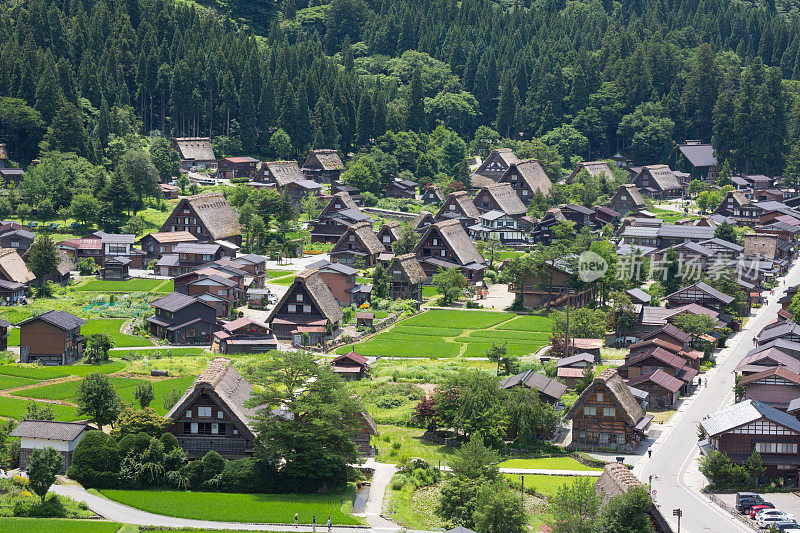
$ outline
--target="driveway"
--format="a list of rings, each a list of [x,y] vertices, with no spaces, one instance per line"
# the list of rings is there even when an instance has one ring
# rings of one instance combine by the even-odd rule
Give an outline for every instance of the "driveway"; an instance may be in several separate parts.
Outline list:
[[[728,531],[727,533],[752,531],[725,512],[698,491],[696,480],[688,480],[685,476],[697,454],[697,424],[705,416],[733,402],[734,368],[752,346],[754,337],[768,323],[774,319],[780,306],[776,301],[782,296],[785,287],[800,284],[800,262],[791,268],[784,283],[768,297],[767,302],[747,323],[741,332],[728,341],[728,346],[718,354],[716,367],[707,372],[703,379],[704,387],[696,389],[693,395],[685,400],[676,414],[665,424],[663,433],[652,446],[653,452],[652,458],[643,457],[634,468],[634,473],[645,483],[653,476],[653,488],[656,492],[654,499],[668,519],[672,520],[672,510],[678,508],[683,510],[682,531],[691,533]]]

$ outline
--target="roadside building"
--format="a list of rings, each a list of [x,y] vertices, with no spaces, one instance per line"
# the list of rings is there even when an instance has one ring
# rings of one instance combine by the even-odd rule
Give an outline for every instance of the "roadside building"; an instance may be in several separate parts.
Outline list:
[[[39,363],[43,365],[63,365],[70,364],[82,358],[84,349],[85,340],[81,333],[81,327],[86,321],[64,311],[51,310],[27,319],[17,324],[20,330],[20,363]]]
[[[35,450],[41,450],[47,448],[53,448],[63,457],[62,469],[58,473],[63,475],[71,465],[73,452],[86,433],[89,428],[84,422],[63,422],[47,420],[32,420],[26,419],[16,426],[9,436],[19,438],[19,468],[25,471],[31,454]]]
[[[217,311],[214,306],[198,298],[176,292],[175,292],[151,302],[155,314],[147,318],[150,328],[151,335],[165,340],[172,344],[210,344],[212,334],[220,329],[217,323]]]
[[[566,391],[567,386],[557,380],[531,370],[503,379],[498,386],[501,390],[505,390],[513,388],[524,387],[538,391],[540,401],[550,404],[555,405],[560,404],[561,398]]]
[[[296,275],[292,284],[270,313],[267,322],[278,339],[292,339],[295,344],[302,344],[303,334],[307,334],[309,344],[314,345],[325,340],[330,333],[338,329],[343,313],[337,301],[324,281],[318,270],[314,268],[308,268]]]
[[[182,198],[178,204],[162,226],[159,232],[188,232],[197,237],[199,242],[204,242],[224,240],[229,241],[237,245],[241,245],[241,230],[236,213],[221,193],[211,192]]]
[[[334,372],[345,380],[360,380],[367,376],[370,369],[367,358],[352,351],[348,353],[338,356],[331,361],[331,367]]]

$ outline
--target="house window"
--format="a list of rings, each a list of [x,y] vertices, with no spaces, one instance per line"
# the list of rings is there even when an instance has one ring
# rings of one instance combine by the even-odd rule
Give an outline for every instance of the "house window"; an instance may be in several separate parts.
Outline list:
[[[311,306],[309,305],[304,305],[303,308],[303,312],[309,314],[311,313]]]
[[[603,410],[603,416],[606,417],[614,417],[615,415],[615,408],[613,407],[604,407]]]
[[[755,450],[760,453],[769,453],[776,454],[774,453],[787,454],[797,454],[798,450],[798,443],[755,443]]]
[[[291,313],[295,313],[296,311],[296,305],[292,304],[290,304],[286,307],[288,307],[288,312]]]
[[[221,410],[217,412],[217,415],[218,419],[222,419],[224,418],[224,414]]]
[[[454,204],[450,204],[449,206],[449,210],[452,211],[454,211],[456,209]]]
[[[186,421],[183,425],[183,433],[186,434],[187,434],[191,432],[191,424],[187,422]]]
[[[522,193],[524,197],[525,196],[528,196],[529,192],[527,189],[523,189]]]
[[[446,257],[446,250],[442,249],[441,251],[440,249],[440,253],[441,257]]]
[[[596,414],[596,407],[594,406],[585,406],[583,409],[584,416],[595,416]]]
[[[437,238],[433,238],[432,240],[432,244],[433,246],[437,246],[438,244],[438,240]]]
[[[202,406],[198,407],[198,417],[211,417],[211,407],[207,407]]]
[[[238,429],[233,429],[232,433],[233,435],[237,435],[239,434]]]
[[[390,241],[390,237],[388,235],[384,235],[382,238],[382,242],[385,243],[389,243]]]
[[[219,425],[216,423],[212,423],[211,426],[211,433],[214,434],[218,434],[219,430]]]
[[[227,293],[227,291],[223,289],[217,291],[218,295],[223,296],[225,296]]]
[[[598,392],[596,395],[597,400],[598,402],[602,402],[604,397],[603,392]]]
[[[623,434],[618,434],[617,437],[617,443],[620,444],[625,444],[625,435]]]
[[[193,434],[197,434],[198,432],[198,423],[194,422],[192,422],[191,425],[191,433]]]
[[[297,294],[296,302],[303,302],[303,294]]]
[[[202,260],[205,261],[210,261],[211,259],[211,255],[209,254],[203,254],[202,256]]]
[[[14,248],[19,248],[20,246],[20,245],[19,241],[12,241],[11,243],[11,247]]]
[[[599,436],[599,443],[604,444],[605,444],[609,442],[609,434],[605,433],[600,433]]]
[[[191,418],[192,416],[192,410],[187,410],[186,413],[186,418]]]

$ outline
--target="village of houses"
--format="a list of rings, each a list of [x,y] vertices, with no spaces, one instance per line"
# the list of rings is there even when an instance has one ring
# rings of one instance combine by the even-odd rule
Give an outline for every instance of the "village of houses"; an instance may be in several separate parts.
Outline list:
[[[0,224],[0,301],[12,312],[0,314],[1,347],[12,355],[0,369],[3,377],[21,376],[0,393],[11,414],[30,401],[54,407],[56,420],[22,420],[20,415],[1,413],[20,422],[10,435],[21,439],[18,467],[24,472],[31,451],[51,445],[64,456],[64,473],[85,434],[97,428],[76,416],[72,396],[43,393],[60,382],[81,380],[86,336],[113,324],[110,375],[120,383],[131,379],[181,383],[180,398],[161,409],[181,448],[196,459],[213,449],[228,460],[251,455],[257,434],[250,423],[252,387],[240,360],[268,357],[270,351],[310,350],[364,400],[356,441],[363,465],[372,477],[367,499],[353,504],[352,513],[374,528],[414,527],[397,514],[389,481],[402,454],[447,461],[438,440],[425,441],[425,431],[405,425],[417,399],[432,395],[438,370],[495,369],[485,349],[506,340],[510,354],[538,366],[499,380],[500,389],[528,388],[559,413],[559,427],[547,438],[554,445],[600,462],[589,469],[552,470],[543,458],[501,467],[503,472],[549,485],[543,478],[589,476],[618,491],[643,483],[653,486],[653,519],[659,531],[673,531],[672,503],[689,499],[662,480],[673,476],[697,496],[709,482],[698,469],[702,456],[723,451],[734,464],[744,464],[755,449],[776,487],[797,487],[800,471],[800,330],[791,309],[800,281],[794,262],[800,228],[800,194],[764,175],[734,176],[719,205],[702,214],[688,189],[693,178],[714,183],[719,171],[711,146],[689,141],[678,147],[674,163],[634,167],[623,159],[583,162],[566,182],[583,172],[609,179],[623,171],[628,177],[604,206],[558,205],[537,219],[527,214],[536,192],[547,194],[553,184],[537,159],[520,160],[510,149],[495,149],[474,161],[465,189],[449,192],[398,179],[387,188],[385,196],[413,200],[421,209],[405,212],[367,207],[359,190],[338,180],[346,166],[336,150],[312,150],[305,161],[260,161],[247,157],[216,158],[208,138],[174,138],[183,173],[198,181],[197,168],[215,169],[219,182],[248,178],[243,186],[276,189],[298,204],[310,195],[319,198],[319,215],[301,224],[307,236],[305,254],[290,258],[244,252],[239,216],[218,188],[185,197],[174,183],[159,186],[171,209],[160,229],[143,235],[90,232],[55,242],[61,262],[50,280],[73,292],[95,283],[86,293],[92,299],[110,289],[100,306],[112,310],[116,301],[143,298],[147,309],[133,320],[67,311],[57,296],[42,304],[31,289],[39,282],[27,266],[29,248],[43,229],[12,220]],[[565,223],[575,232],[609,236],[619,263],[638,261],[662,264],[672,256],[708,275],[720,264],[734,265],[745,310],[737,317],[729,311],[736,297],[713,287],[705,276],[668,294],[653,297],[650,279],[624,292],[636,321],[623,332],[613,330],[595,338],[564,334],[559,351],[552,348],[551,314],[594,306],[599,287],[578,281],[577,263],[561,258],[512,283],[501,275],[510,261],[556,242]],[[404,416],[391,416],[391,408],[376,408],[369,389],[395,382],[417,383],[417,396],[403,397]],[[441,306],[432,278],[450,268],[463,275],[465,287],[450,308]],[[694,498],[695,512],[727,512],[735,505],[729,496]],[[800,496],[782,490],[768,506],[798,515]],[[410,224],[416,243],[411,251],[396,256],[392,246]],[[372,274],[377,267],[385,271],[388,292],[377,307]],[[89,508],[105,518],[125,520],[118,508],[107,508],[88,495]],[[707,331],[683,331],[687,315],[706,317]],[[89,257],[100,267],[96,276],[79,276],[76,264]],[[0,179],[21,180],[22,170],[5,167],[0,158]],[[737,242],[719,237],[720,226],[736,229]],[[424,328],[449,328],[426,344]],[[687,461],[665,455],[669,449],[685,450]],[[412,301],[400,312],[385,302]],[[593,376],[578,393],[574,390],[590,371]]]

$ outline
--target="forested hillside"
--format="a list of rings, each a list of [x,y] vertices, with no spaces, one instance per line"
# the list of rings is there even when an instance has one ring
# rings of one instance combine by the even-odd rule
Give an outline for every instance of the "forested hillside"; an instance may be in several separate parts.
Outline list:
[[[36,156],[40,139],[44,148],[72,151],[98,162],[107,154],[107,144],[131,130],[159,130],[165,135],[212,135],[222,152],[269,156],[286,155],[271,138],[279,127],[290,135],[290,155],[300,157],[310,147],[337,147],[345,153],[369,144],[387,131],[431,132],[440,123],[469,141],[480,125],[493,127],[501,136],[521,140],[538,139],[564,156],[605,157],[625,148],[639,163],[668,161],[675,142],[690,138],[713,140],[719,156],[735,170],[780,173],[797,145],[800,66],[800,25],[789,4],[757,4],[727,0],[541,1],[502,4],[481,0],[384,0],[334,0],[328,5],[309,5],[293,0],[280,4],[245,2],[231,3],[234,22],[210,8],[164,0],[37,0],[4,6],[0,19],[0,106],[0,136],[9,143],[13,158],[25,162]]]

